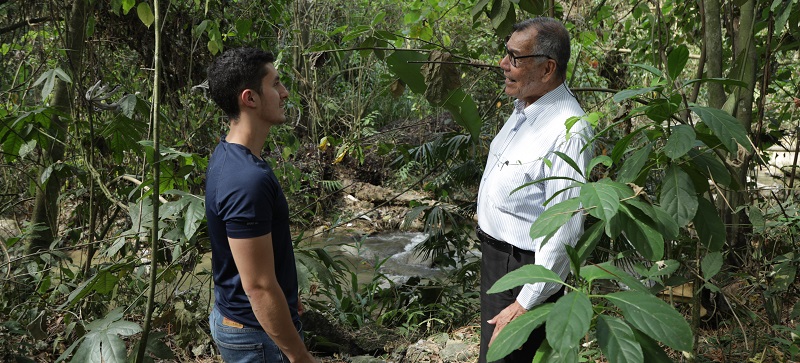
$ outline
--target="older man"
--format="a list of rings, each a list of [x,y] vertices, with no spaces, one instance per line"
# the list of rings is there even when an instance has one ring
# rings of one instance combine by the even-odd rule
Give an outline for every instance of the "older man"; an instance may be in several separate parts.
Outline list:
[[[571,117],[585,114],[565,82],[567,66],[570,56],[569,34],[561,22],[550,18],[534,18],[515,24],[506,45],[506,56],[499,62],[505,77],[505,94],[515,98],[513,113],[493,140],[479,190],[477,210],[478,220],[477,234],[482,243],[481,290],[481,349],[479,361],[486,362],[487,349],[500,331],[510,322],[538,304],[556,301],[564,292],[560,284],[530,284],[497,294],[485,293],[499,278],[525,265],[536,264],[550,269],[564,278],[569,274],[569,264],[564,245],[574,246],[582,231],[583,216],[578,213],[543,245],[543,238],[532,240],[529,233],[532,224],[548,207],[580,194],[577,187],[558,194],[573,183],[567,179],[551,179],[511,192],[526,183],[550,177],[565,177],[584,181],[583,175],[554,153],[563,152],[585,169],[591,154],[590,140],[593,132],[587,122],[579,121],[568,130],[564,123]],[[524,345],[500,361],[507,362],[531,362],[537,350],[546,337],[543,325],[534,331]]]

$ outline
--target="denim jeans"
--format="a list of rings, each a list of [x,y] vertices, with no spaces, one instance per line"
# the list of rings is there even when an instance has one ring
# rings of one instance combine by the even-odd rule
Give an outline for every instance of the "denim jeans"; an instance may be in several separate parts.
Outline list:
[[[223,360],[227,363],[278,363],[289,362],[288,358],[283,354],[279,348],[266,333],[263,329],[257,328],[228,326],[223,324],[223,317],[219,310],[215,306],[209,316],[210,327],[212,336]],[[295,327],[302,338],[303,337],[302,328],[300,322],[295,322]]]

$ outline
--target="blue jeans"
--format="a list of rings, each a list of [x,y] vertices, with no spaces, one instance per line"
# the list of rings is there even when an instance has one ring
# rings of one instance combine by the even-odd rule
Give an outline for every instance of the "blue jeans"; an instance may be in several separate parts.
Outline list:
[[[211,334],[223,360],[227,363],[275,363],[290,362],[262,328],[238,327],[223,324],[223,316],[215,306],[212,310],[209,319]],[[303,335],[301,323],[297,321],[295,326],[302,339]]]

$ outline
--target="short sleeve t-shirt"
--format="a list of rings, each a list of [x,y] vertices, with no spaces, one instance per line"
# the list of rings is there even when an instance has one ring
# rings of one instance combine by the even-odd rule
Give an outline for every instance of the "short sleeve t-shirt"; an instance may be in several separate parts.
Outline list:
[[[297,275],[289,225],[289,213],[287,201],[278,181],[269,165],[251,153],[245,146],[226,142],[223,137],[211,156],[206,175],[206,215],[212,250],[212,269],[214,281],[215,303],[223,315],[248,327],[261,328],[254,314],[241,282],[238,270],[232,256],[228,238],[253,238],[272,233],[275,273],[286,299],[293,321],[300,320],[297,310],[298,294]]]

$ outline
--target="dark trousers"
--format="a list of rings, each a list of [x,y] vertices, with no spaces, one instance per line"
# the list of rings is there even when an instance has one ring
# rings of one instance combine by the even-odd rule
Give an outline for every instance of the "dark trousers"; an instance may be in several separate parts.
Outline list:
[[[502,250],[495,247],[496,243],[490,244],[481,237],[482,260],[481,265],[481,339],[479,363],[487,363],[486,356],[488,349],[488,344],[494,332],[494,325],[486,323],[515,301],[523,286],[495,294],[486,293],[494,284],[498,280],[509,272],[526,265],[535,263],[534,253],[520,250],[515,248]],[[513,363],[528,363],[532,361],[538,348],[546,338],[545,327],[543,325],[533,331],[521,348],[512,352],[504,358],[494,362]],[[548,298],[546,302],[554,302],[563,295],[563,287],[559,292]]]

